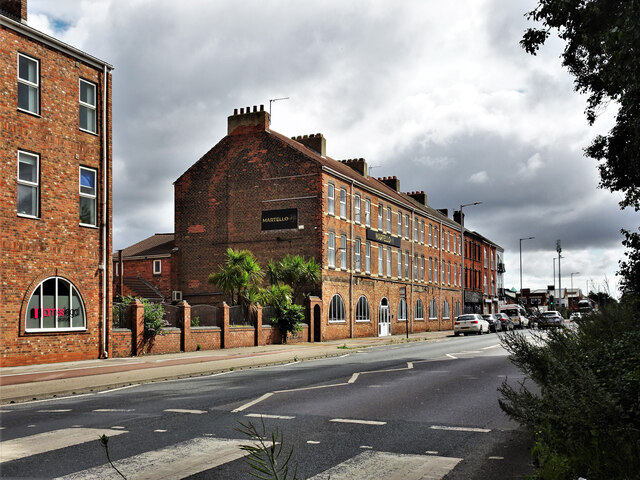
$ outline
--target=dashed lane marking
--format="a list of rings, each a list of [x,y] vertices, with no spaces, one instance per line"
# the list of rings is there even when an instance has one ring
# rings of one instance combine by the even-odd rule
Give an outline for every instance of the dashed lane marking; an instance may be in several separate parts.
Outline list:
[[[114,436],[126,433],[128,431],[108,429],[67,428],[0,442],[0,463],[7,462],[51,451],[73,446],[92,441],[96,441],[101,435]]]
[[[164,412],[176,413],[197,414],[205,414],[209,412],[202,410],[200,410],[180,409],[165,409]]]
[[[297,418],[295,416],[273,415],[267,414],[252,413],[244,415],[247,417],[258,418],[279,419],[288,420]]]
[[[93,412],[100,413],[123,413],[135,411],[135,409],[94,409]]]
[[[38,410],[37,413],[63,413],[73,411],[70,409],[46,409],[42,410]]]
[[[487,347],[483,347],[482,350],[486,350],[496,348],[501,347],[501,344],[494,344],[496,345],[492,345]]]
[[[470,432],[483,433],[487,433],[491,432],[491,429],[480,428],[470,427],[465,427],[443,426],[434,425],[429,427],[430,429],[439,430],[451,431]]]
[[[103,394],[130,388],[132,388],[140,385],[138,384],[132,384],[134,385],[129,385],[111,389],[98,392],[96,393],[99,394]]]
[[[379,421],[368,420],[348,419],[335,418],[330,420],[331,422],[340,423],[349,423],[358,424],[371,425],[375,425],[379,426],[386,425],[387,422]]]

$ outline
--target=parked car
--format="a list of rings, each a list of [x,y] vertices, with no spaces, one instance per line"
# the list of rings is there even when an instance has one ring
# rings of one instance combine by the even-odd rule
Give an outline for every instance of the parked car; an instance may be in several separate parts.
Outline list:
[[[482,317],[489,323],[490,331],[491,332],[495,332],[502,331],[502,325],[500,321],[498,320],[494,314],[483,314]]]
[[[480,335],[484,333],[489,333],[489,323],[479,314],[463,314],[456,318],[454,325],[454,335],[459,336],[461,332],[465,335],[473,333]]]
[[[564,320],[558,311],[549,310],[549,311],[543,312],[539,322],[539,328],[559,328],[564,326]]]
[[[513,322],[509,316],[504,313],[497,313],[493,315],[500,321],[501,325],[501,330],[504,331],[513,331],[515,327]]]

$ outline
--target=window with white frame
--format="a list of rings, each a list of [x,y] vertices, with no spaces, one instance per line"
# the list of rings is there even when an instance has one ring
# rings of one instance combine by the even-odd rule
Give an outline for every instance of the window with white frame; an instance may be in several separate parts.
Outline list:
[[[329,322],[346,322],[345,307],[342,297],[339,294],[335,294],[332,298],[330,303],[329,312]]]
[[[371,246],[370,242],[366,242],[365,247],[365,271],[368,275],[371,271]]]
[[[420,271],[420,281],[423,282],[424,282],[425,278],[425,257],[423,256],[421,256]]]
[[[378,275],[383,276],[384,274],[384,261],[383,257],[384,255],[383,250],[384,250],[382,246],[378,245]]]
[[[419,277],[419,267],[418,254],[414,254],[413,273],[413,279],[414,281],[418,281]]]
[[[451,285],[452,283],[451,265],[451,264],[450,260],[447,265],[448,271],[448,284]]]
[[[402,235],[402,212],[400,211],[399,210],[397,214],[398,216],[398,227],[397,232],[398,237],[401,237]]]
[[[423,220],[421,220],[420,223],[420,243],[423,244],[425,243],[425,224]]]
[[[484,268],[487,268],[488,261],[487,260],[487,252],[486,247],[483,247],[483,256]]]
[[[328,187],[328,205],[327,210],[329,214],[334,215],[335,215],[335,186],[329,182]]]
[[[438,260],[436,257],[434,260],[434,271],[433,269],[434,277],[434,283],[438,284]]]
[[[433,241],[433,246],[437,248],[438,246],[438,227],[436,226],[435,225],[433,234],[434,233],[433,237],[434,243]]]
[[[398,307],[398,321],[402,322],[407,320],[407,304],[405,299],[401,297]]]
[[[80,167],[79,174],[79,219],[81,225],[93,226],[97,226],[97,174],[96,170],[83,167]]]
[[[18,150],[17,200],[17,214],[37,218],[39,217],[40,177],[39,167],[40,159],[38,155]]]
[[[445,232],[444,228],[442,228],[441,233],[441,250],[445,251]]]
[[[451,232],[449,231],[447,231],[446,239],[447,245],[447,251],[451,252],[451,246],[450,242]]]
[[[40,82],[39,61],[23,54],[18,53],[18,109],[20,110],[39,115],[40,111]]]
[[[369,303],[366,297],[364,295],[359,297],[356,308],[356,322],[370,322],[370,310]]]
[[[340,190],[340,217],[342,218],[346,218],[347,216],[347,194],[346,189],[342,188]]]
[[[487,275],[488,274],[484,273],[484,281],[483,288],[484,294],[488,294],[489,292],[488,293]]]
[[[361,196],[358,194],[355,195],[354,204],[354,221],[358,224],[362,223],[361,222]]]
[[[437,305],[435,299],[430,300],[429,309],[429,318],[432,319],[437,319],[438,314],[437,313]]]
[[[153,274],[156,275],[160,275],[162,271],[162,265],[161,260],[157,259],[156,259],[154,260],[153,261]]]
[[[431,257],[429,257],[428,274],[428,281],[431,282],[433,281],[433,258]]]
[[[355,244],[355,249],[354,253],[355,257],[355,268],[356,272],[360,272],[361,270],[361,242],[360,238],[357,238]]]
[[[405,215],[405,238],[408,239],[410,238],[410,222],[409,215]]]
[[[341,238],[340,250],[340,268],[346,270],[347,268],[347,237],[344,233],[340,238]]]
[[[365,202],[365,223],[366,227],[370,227],[371,225],[371,203],[370,199],[366,199]]]
[[[454,286],[458,286],[458,267],[457,263],[454,263]]]
[[[429,224],[428,242],[429,246],[432,246],[433,244],[433,228],[432,224]]]
[[[392,252],[391,247],[387,247],[386,266],[387,271],[386,272],[387,277],[390,277],[392,272]]]
[[[405,267],[404,275],[405,279],[409,280],[410,270],[410,256],[409,251],[405,251],[405,263],[404,267]]]
[[[335,233],[333,232],[329,232],[328,237],[329,235],[328,242],[328,266],[331,268],[335,268],[336,255],[335,252]]]
[[[418,242],[419,238],[419,224],[418,220],[414,218],[413,222],[414,226],[414,230],[413,239],[414,242]]]
[[[446,299],[443,304],[443,319],[447,319],[450,318],[449,305],[448,301]]]
[[[402,254],[401,250],[398,250],[397,255],[397,276],[400,280],[402,277]]]
[[[383,221],[383,217],[384,213],[383,206],[382,204],[378,204],[378,230],[383,230],[384,225]]]
[[[392,212],[391,207],[387,207],[386,214],[386,232],[390,234],[391,232],[391,222]]]
[[[76,287],[67,279],[60,277],[50,277],[39,284],[34,290],[30,298],[26,312],[25,325],[26,332],[86,330],[86,314],[83,301]]]
[[[96,96],[96,84],[80,79],[79,82],[79,126],[81,130],[93,133],[97,133],[97,122],[96,109],[97,105]]]
[[[415,312],[415,319],[418,320],[424,320],[423,304],[421,299],[417,299],[416,303]]]

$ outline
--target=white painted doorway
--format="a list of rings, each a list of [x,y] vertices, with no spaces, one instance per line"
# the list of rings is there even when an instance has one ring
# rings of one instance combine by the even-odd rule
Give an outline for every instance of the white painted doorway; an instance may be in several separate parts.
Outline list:
[[[380,303],[379,309],[378,332],[379,336],[391,336],[391,325],[389,304],[387,298],[383,297]]]

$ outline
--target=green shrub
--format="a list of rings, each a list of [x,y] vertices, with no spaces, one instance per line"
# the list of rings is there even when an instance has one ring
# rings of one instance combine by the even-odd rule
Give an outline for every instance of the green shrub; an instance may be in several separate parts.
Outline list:
[[[532,333],[531,339],[521,333],[513,333],[503,336],[503,344],[512,355],[511,359],[535,385],[530,387],[526,380],[515,388],[504,382],[500,388],[502,409],[512,418],[537,433],[533,453],[540,468],[537,475],[545,479],[593,478],[612,479],[640,479],[640,325],[637,309],[634,304],[610,305],[601,312],[592,314],[579,321],[577,329],[561,329],[540,333]]]
[[[157,335],[163,335],[166,333],[164,329],[169,325],[164,319],[164,309],[162,305],[157,303],[152,302],[145,298],[137,298],[137,300],[141,301],[144,307],[144,333],[145,337],[154,337]],[[126,296],[121,298],[121,303],[128,305],[136,299],[135,297]]]

